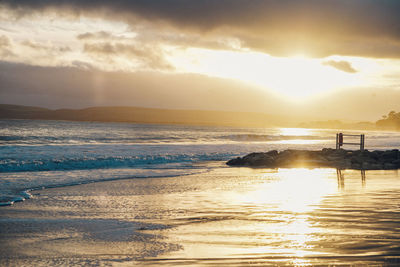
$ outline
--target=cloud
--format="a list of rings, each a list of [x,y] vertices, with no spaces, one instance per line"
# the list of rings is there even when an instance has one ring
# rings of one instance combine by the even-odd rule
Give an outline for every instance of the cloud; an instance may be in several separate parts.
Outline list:
[[[112,33],[104,31],[100,31],[98,32],[88,32],[81,34],[77,35],[77,39],[80,40],[104,39],[113,39],[115,38]]]
[[[3,35],[1,36],[0,37],[0,47],[9,47],[11,42],[10,43],[10,39],[7,36]]]
[[[209,36],[206,38],[202,35],[198,33],[191,33],[187,32],[183,34],[176,30],[162,31],[149,26],[141,25],[139,27],[136,25],[131,30],[134,32],[128,32],[121,34],[115,34],[107,31],[87,32],[77,35],[76,38],[81,41],[95,41],[102,40],[113,41],[134,42],[142,46],[150,44],[155,46],[162,44],[185,48],[190,46],[218,50],[239,50],[242,44],[238,38],[219,36]]]
[[[140,22],[144,22],[162,31],[167,29],[186,34],[191,33],[201,34],[203,39],[211,38],[216,35],[239,39],[244,47],[265,52],[273,55],[286,56],[298,52],[302,52],[311,56],[322,57],[333,55],[345,55],[375,57],[387,57],[400,58],[400,52],[400,0],[299,0],[295,1],[283,0],[254,0],[250,1],[236,0],[162,0],[137,0],[133,1],[123,0],[101,0],[97,1],[81,0],[60,1],[44,0],[33,1],[25,0],[16,1],[4,0],[3,3],[19,14],[29,14],[48,10],[73,14],[99,17],[128,23],[133,27]]]
[[[0,82],[2,86],[0,93],[0,103],[16,104],[47,107],[52,108],[82,108],[90,106],[134,106],[176,109],[221,110],[244,111],[261,111],[267,106],[275,111],[280,108],[277,100],[271,96],[269,105],[265,105],[266,97],[257,89],[248,85],[229,80],[193,74],[172,74],[157,72],[138,72],[134,73],[120,72],[106,72],[93,69],[89,70],[72,67],[43,67],[5,62],[0,61]],[[229,101],[225,100],[229,97]]]
[[[15,56],[14,52],[12,50],[11,40],[7,36],[3,35],[1,36],[0,37],[0,57],[4,59],[9,58]]]
[[[158,47],[152,46],[140,46],[136,44],[130,44],[114,42],[101,42],[97,43],[84,43],[84,52],[90,54],[96,55],[95,59],[99,56],[104,56],[111,60],[117,56],[124,57],[131,61],[135,61],[143,67],[155,70],[172,70],[173,68],[164,57],[162,50]]]
[[[87,62],[78,60],[75,60],[71,62],[72,67],[75,67],[82,70],[95,70],[96,68],[91,64]]]
[[[32,49],[37,51],[38,50],[43,50],[41,51],[60,53],[68,52],[72,51],[70,47],[66,46],[62,46],[48,45],[28,40],[24,40],[26,41],[22,41],[20,44],[24,46]]]
[[[355,73],[358,71],[352,67],[351,63],[350,63],[346,61],[340,61],[330,60],[322,63],[324,65],[333,67],[341,71],[347,72],[350,73]]]
[[[399,108],[400,90],[393,88],[375,87],[336,91],[313,102],[309,102],[298,105],[286,102],[265,91],[260,91],[250,85],[227,80],[200,75],[188,74],[173,74],[150,72],[138,72],[134,73],[118,72],[105,72],[97,70],[84,70],[72,67],[39,67],[0,61],[0,103],[9,104],[16,104],[54,108],[82,108],[90,106],[136,106],[178,109],[250,111],[262,112],[279,115],[302,116],[316,118],[325,118],[367,120],[376,120],[382,115]],[[292,114],[295,109],[297,114]]]

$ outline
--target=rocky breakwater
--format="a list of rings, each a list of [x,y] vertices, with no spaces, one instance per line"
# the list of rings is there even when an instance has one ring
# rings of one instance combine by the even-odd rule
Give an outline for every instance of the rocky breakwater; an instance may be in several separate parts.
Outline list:
[[[227,165],[234,166],[264,167],[269,168],[278,168],[282,167],[286,168],[297,167],[309,167],[313,168],[320,167],[329,167],[343,169],[372,170],[391,169],[400,169],[400,151],[397,149],[382,151],[370,151],[366,150],[362,151],[353,151],[340,149],[340,150],[325,148],[319,151],[295,150],[286,150],[279,152],[275,150],[263,153],[252,153],[245,156],[232,159],[227,162]]]

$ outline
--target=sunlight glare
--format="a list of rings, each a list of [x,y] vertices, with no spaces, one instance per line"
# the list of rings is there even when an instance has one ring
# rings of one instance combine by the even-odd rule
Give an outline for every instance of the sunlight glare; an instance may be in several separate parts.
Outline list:
[[[281,140],[273,142],[275,144],[284,144],[301,145],[307,145],[316,144],[324,142],[324,140],[312,140],[296,139],[293,139],[289,140]]]
[[[306,138],[302,140],[302,137],[310,136],[312,135],[312,131],[311,129],[303,128],[280,128],[279,131],[279,135],[283,136],[292,137],[286,140],[285,139],[281,140],[275,141],[272,143],[279,144],[315,144],[323,142],[322,140],[311,140]],[[294,137],[298,137],[298,139],[293,139],[291,138],[296,138]]]
[[[328,179],[329,175],[333,174],[332,169],[327,169],[319,168],[315,169],[299,168],[292,168],[288,169],[279,169],[277,173],[273,174],[269,173],[264,174],[267,176],[277,176],[277,181],[273,183],[267,183],[251,193],[248,200],[259,204],[262,203],[268,204],[275,203],[278,210],[300,213],[307,212],[313,210],[314,206],[320,202],[324,196],[336,190],[335,180]]]
[[[321,169],[292,168],[290,169],[280,169],[276,172],[268,172],[264,174],[265,183],[257,185],[257,188],[251,191],[237,195],[237,199],[232,199],[232,201],[246,202],[249,207],[257,207],[260,213],[264,210],[274,210],[279,211],[280,216],[273,218],[275,222],[261,224],[258,230],[263,233],[275,233],[274,242],[285,244],[280,252],[283,253],[291,254],[299,260],[304,256],[313,254],[312,250],[313,246],[311,242],[316,242],[319,236],[314,234],[322,231],[319,227],[309,222],[310,214],[323,200],[328,195],[336,192],[336,180],[331,177],[337,174],[331,169]],[[263,215],[270,220],[270,213]]]
[[[175,49],[170,50],[169,60],[176,68],[179,72],[190,72],[225,78],[233,79],[248,83],[281,95],[285,95],[288,100],[297,101],[301,101],[315,95],[329,91],[336,88],[341,88],[354,86],[362,84],[364,80],[356,73],[347,73],[328,66],[324,66],[321,59],[307,58],[306,55],[297,54],[292,57],[273,57],[267,54],[256,52],[230,51],[221,51],[193,48],[183,50]]]
[[[305,128],[280,128],[280,135],[287,136],[310,136],[311,134],[311,129]]]

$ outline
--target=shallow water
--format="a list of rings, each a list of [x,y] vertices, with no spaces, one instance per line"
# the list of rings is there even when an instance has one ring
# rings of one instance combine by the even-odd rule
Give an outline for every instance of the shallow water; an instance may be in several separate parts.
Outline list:
[[[165,262],[207,264],[221,263],[226,264],[261,263],[300,264],[327,264],[338,263],[343,264],[400,263],[400,201],[399,197],[400,183],[398,171],[369,171],[364,176],[358,171],[345,171],[338,177],[334,169],[318,169],[240,170],[229,169],[216,176],[217,181],[214,188],[202,189],[186,194],[180,194],[174,199],[184,199],[178,202],[184,204],[178,210],[185,210],[185,215],[178,216],[178,227],[172,229],[166,236],[182,245],[183,249],[160,258]]]
[[[194,175],[166,178],[151,178],[106,182],[44,190],[32,200],[12,207],[4,207],[0,222],[2,240],[0,248],[3,263],[22,263],[29,261],[39,265],[59,263],[70,264],[153,265],[202,265],[287,264],[292,265],[363,264],[399,264],[400,250],[400,177],[398,171],[366,171],[364,175],[359,171],[342,171],[340,176],[335,169],[259,169],[223,167],[217,163],[210,172]]]

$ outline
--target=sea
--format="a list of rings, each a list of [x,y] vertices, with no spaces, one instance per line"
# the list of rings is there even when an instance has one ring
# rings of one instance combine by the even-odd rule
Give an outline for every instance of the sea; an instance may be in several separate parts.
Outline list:
[[[195,126],[143,124],[29,120],[0,120],[0,205],[9,205],[29,198],[31,190],[53,187],[58,187],[109,180],[174,176],[178,176],[208,171],[214,166],[208,163],[224,161],[253,152],[263,152],[271,150],[298,149],[316,150],[326,147],[335,147],[335,138],[336,130],[330,130],[295,128],[243,128]],[[372,132],[367,134],[366,147],[370,150],[400,148],[400,133],[392,132]],[[358,134],[362,132],[352,131],[349,134]]]
[[[230,167],[225,164],[227,160],[253,152],[263,152],[271,150],[300,149],[316,150],[335,147],[336,130],[295,128],[251,128],[88,122],[26,120],[0,120],[0,244],[0,263],[11,266],[16,264],[55,265],[105,265],[128,266],[133,263],[141,265],[222,265],[239,266],[254,264],[267,265],[293,265],[297,266],[347,264],[397,265],[400,261],[400,175],[397,170],[356,171],[327,168],[266,169],[262,168]],[[346,131],[345,134],[365,134],[365,148],[369,150],[400,149],[400,132],[368,131]],[[356,137],[349,137],[348,142],[360,142]],[[349,145],[345,149],[359,149]]]

